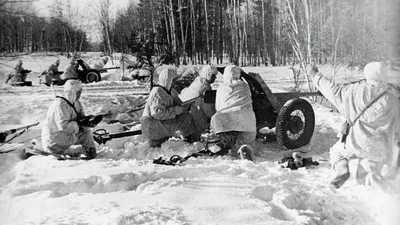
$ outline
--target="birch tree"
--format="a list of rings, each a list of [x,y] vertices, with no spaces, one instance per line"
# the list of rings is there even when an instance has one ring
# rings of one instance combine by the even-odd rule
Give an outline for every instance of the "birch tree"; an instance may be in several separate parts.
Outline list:
[[[170,29],[172,48],[172,53],[175,57],[175,61],[179,66],[179,55],[177,50],[177,46],[176,29],[174,11],[174,6],[172,0],[169,0],[170,21]]]
[[[205,25],[206,37],[206,48],[205,53],[207,64],[209,63],[209,53],[210,47],[209,38],[210,40],[209,35],[209,26],[208,15],[207,10],[208,12],[207,4],[207,0],[204,0],[204,5],[205,19],[205,23],[206,27]]]
[[[186,38],[184,26],[183,19],[183,14],[182,12],[184,7],[183,6],[181,0],[178,0],[178,9],[179,13],[180,27],[181,32],[182,50],[183,60],[183,64],[186,64]]]
[[[110,0],[100,0],[98,3],[96,13],[97,21],[98,21],[101,33],[102,39],[104,46],[104,52],[108,55],[112,55],[113,52],[111,44],[112,33],[111,32],[113,28],[113,20],[111,16],[111,4]]]
[[[284,6],[283,10],[283,14],[287,23],[287,33],[289,36],[291,42],[291,46],[296,57],[299,62],[301,69],[305,75],[309,90],[312,91],[313,89],[312,84],[307,74],[306,65],[312,62],[311,39],[311,13],[309,9],[309,5],[308,0],[303,0],[299,1],[293,0],[286,0],[285,8]],[[297,5],[298,2],[301,5]]]

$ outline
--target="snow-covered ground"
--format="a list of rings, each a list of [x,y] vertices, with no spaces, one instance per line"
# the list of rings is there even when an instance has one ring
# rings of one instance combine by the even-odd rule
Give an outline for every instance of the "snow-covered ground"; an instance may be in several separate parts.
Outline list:
[[[328,108],[312,102],[316,117],[316,129],[310,144],[300,148],[321,165],[307,169],[302,168],[296,171],[280,168],[277,162],[285,155],[291,154],[274,143],[258,143],[254,162],[231,159],[227,157],[190,159],[184,165],[175,167],[152,164],[152,160],[161,156],[168,157],[175,154],[183,155],[200,150],[204,145],[200,143],[190,144],[171,139],[158,148],[149,148],[140,136],[115,139],[99,147],[98,157],[90,161],[59,161],[52,157],[37,156],[24,160],[20,159],[21,150],[34,139],[40,140],[40,125],[32,128],[9,144],[1,145],[0,150],[17,150],[0,155],[0,224],[210,224],[268,224],[381,225],[400,225],[400,177],[392,183],[394,192],[390,193],[357,184],[353,176],[339,191],[329,188],[329,181],[332,174],[329,162],[329,147],[336,142],[336,134],[344,118]],[[27,79],[33,81],[34,87],[11,87],[4,84],[5,77],[11,69],[3,64],[12,66],[16,59],[0,58],[0,130],[4,130],[43,121],[49,104],[54,98],[51,89],[38,85],[37,75],[54,61],[54,56],[27,56],[23,57],[25,68],[35,71]],[[112,103],[123,101],[139,105],[145,101],[149,85],[138,82],[123,82],[115,81],[120,71],[102,75],[112,79],[95,84],[85,85],[82,100],[89,114],[101,112]],[[258,72],[274,92],[286,92],[292,87],[292,75],[288,67],[273,68],[255,67],[242,69],[248,72]],[[97,128],[105,128],[112,133],[123,131],[122,125],[101,123]],[[359,73],[342,71],[339,77],[351,80],[362,78]],[[68,64],[68,59],[61,58],[61,69]],[[61,95],[62,89],[58,86],[54,91]],[[352,163],[350,168],[354,170],[356,163]],[[322,72],[329,73],[328,67]]]

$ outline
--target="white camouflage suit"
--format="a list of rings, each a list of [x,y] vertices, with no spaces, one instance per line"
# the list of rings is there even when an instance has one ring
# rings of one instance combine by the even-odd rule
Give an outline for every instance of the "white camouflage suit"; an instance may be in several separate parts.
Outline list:
[[[15,64],[14,69],[14,76],[13,80],[16,82],[24,82],[26,80],[27,74],[23,74],[22,72],[24,69],[22,65],[23,65],[23,61],[21,59]]]
[[[172,87],[174,79],[179,77],[173,69],[165,69],[159,73],[159,86],[154,86],[150,93],[141,118],[142,125],[141,126],[143,135],[153,146],[152,141],[158,141],[162,142],[162,140],[174,136],[175,132],[179,132],[183,137],[187,137],[195,132],[195,126],[192,117],[180,104],[182,103],[176,90]],[[154,144],[155,148],[158,144]]]
[[[64,86],[64,96],[75,108],[77,112],[63,99],[59,98],[55,98],[48,110],[47,115],[42,128],[42,139],[43,149],[46,151],[58,154],[71,154],[84,153],[90,148],[95,148],[95,145],[92,132],[90,128],[78,126],[77,120],[85,115],[83,107],[80,101],[78,100],[82,89],[81,82],[77,80],[68,80]]]
[[[390,167],[396,167],[397,163],[397,156],[400,144],[400,98],[400,91],[395,86],[388,84],[387,71],[384,65],[378,62],[373,62],[366,65],[364,71],[365,80],[360,82],[344,85],[336,84],[332,81],[319,73],[313,79],[314,84],[329,101],[332,102],[347,121],[351,122],[375,99],[382,93],[386,93],[373,104],[364,112],[350,129],[345,145],[339,140],[330,150],[330,154],[332,166],[342,159],[350,159],[354,157],[371,162],[376,162],[381,165],[385,164]],[[371,167],[369,172],[373,172]]]
[[[206,65],[200,70],[199,75],[191,84],[188,88],[183,89],[180,98],[183,102],[190,100],[204,94],[208,90],[212,90],[210,83],[214,81],[215,77],[218,72],[216,68],[209,65]],[[209,103],[205,103],[203,97],[196,99],[196,100],[191,107],[190,112],[192,114],[196,127],[196,132],[199,133],[198,136],[208,128],[209,128],[209,120],[215,113],[215,104]]]
[[[225,68],[223,76],[224,82],[217,90],[215,107],[217,112],[211,117],[211,129],[223,139],[224,137],[224,133],[234,132],[237,134],[235,143],[236,147],[244,144],[248,144],[252,145],[254,143],[256,136],[256,120],[252,105],[251,91],[247,82],[240,77],[241,69],[238,67],[230,65]],[[234,154],[235,150],[231,152]]]
[[[79,66],[75,58],[72,58],[69,64],[69,65],[64,73],[64,74],[61,75],[61,79],[63,80],[72,79],[78,79],[79,77],[78,71],[77,70]]]

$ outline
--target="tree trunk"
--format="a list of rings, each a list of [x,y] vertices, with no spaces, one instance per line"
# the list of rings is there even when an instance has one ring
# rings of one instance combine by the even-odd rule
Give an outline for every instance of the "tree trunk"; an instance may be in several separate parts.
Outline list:
[[[235,65],[239,65],[239,58],[241,55],[241,33],[239,17],[239,4],[237,1],[239,0],[234,0],[234,26],[236,30],[235,34],[236,44],[236,55],[234,61]]]
[[[223,14],[222,3],[221,1],[217,1],[219,2],[219,19],[220,24],[219,29],[219,63],[222,63],[223,61],[223,55],[224,51],[223,44],[224,37],[223,32],[224,22],[222,14]]]
[[[295,1],[293,1],[293,6],[291,5],[289,0],[286,0],[288,11],[286,12],[288,21],[290,25],[290,30],[288,33],[294,53],[299,61],[302,70],[303,70],[308,85],[309,91],[313,91],[312,83],[311,82],[309,78],[307,73],[306,66],[307,61],[305,55],[304,55],[302,46],[308,39],[308,35],[306,32],[307,40],[302,39],[300,35],[299,34],[299,28],[298,23],[296,19],[300,19],[294,15],[296,11],[295,5]],[[304,12],[308,12],[307,11],[304,3],[303,5],[304,9]],[[307,0],[303,0],[303,4],[305,1]],[[306,21],[308,21],[306,15]],[[309,27],[308,26],[307,23],[305,26]],[[308,28],[305,29],[308,31]]]
[[[275,17],[274,16],[274,1],[270,1],[270,18],[271,18],[269,22],[270,28],[270,33],[269,38],[270,36],[270,40],[269,42],[271,43],[270,48],[269,54],[270,58],[270,62],[272,66],[276,66],[276,55],[275,51],[276,45],[275,39],[274,24]]]
[[[170,22],[171,30],[172,50],[173,54],[175,57],[175,61],[176,65],[178,65],[180,64],[179,59],[179,54],[177,48],[176,28],[175,21],[175,17],[173,11],[173,5],[172,0],[169,1],[170,5]]]
[[[186,41],[184,33],[183,19],[183,15],[182,11],[183,9],[182,5],[181,0],[178,0],[178,5],[180,21],[181,34],[182,44],[182,50],[183,60],[183,64],[186,65]]]
[[[305,18],[307,34],[307,53],[308,59],[306,63],[310,64],[312,63],[312,59],[311,42],[311,29],[312,11],[308,2],[308,0],[302,0],[305,12]]]
[[[266,27],[265,29],[266,24],[265,19],[266,21],[265,10],[265,1],[267,0],[262,0],[262,25],[263,43],[263,50],[262,59],[265,65],[267,65],[267,55],[266,57],[267,51],[267,45],[266,36],[267,38],[266,31]]]
[[[204,7],[205,17],[205,21],[206,25],[205,23],[206,39],[206,49],[205,53],[206,57],[206,64],[207,64],[211,63],[208,61],[210,60],[209,57],[209,51],[210,47],[209,40],[209,26],[208,15],[207,10],[208,12],[207,4],[207,0],[204,0]]]
[[[194,64],[196,64],[196,59],[195,55],[196,51],[195,45],[196,47],[196,28],[195,19],[196,21],[195,14],[195,8],[193,2],[193,0],[190,0],[190,6],[192,15],[191,16],[191,26],[192,44],[191,43],[192,50],[191,57],[193,65]]]
[[[318,63],[321,64],[322,62],[322,54],[323,50],[322,41],[323,37],[322,30],[323,24],[322,20],[323,16],[322,9],[323,9],[321,0],[318,0],[319,12],[319,30],[318,28],[319,35],[319,42],[318,40],[319,46],[318,59]]]
[[[155,34],[156,32],[156,27],[154,17],[154,9],[153,0],[149,0],[150,2],[151,13],[151,17],[152,29]]]
[[[31,22],[30,31],[30,36],[31,48],[31,52],[34,52],[35,50],[34,46],[35,46],[36,43],[35,42],[33,32],[33,25]]]
[[[331,48],[332,59],[331,61],[333,65],[335,58],[333,57],[335,57],[333,53],[334,53],[335,49],[334,44],[335,43],[334,30],[334,1],[331,1],[331,9],[330,7],[331,13],[331,40],[332,46]]]
[[[244,20],[244,31],[243,35],[244,39],[245,58],[246,64],[248,67],[249,61],[248,56],[249,58],[248,43],[247,26],[247,19],[249,15],[249,4],[248,0],[246,2],[246,12],[243,22]]]
[[[201,0],[199,0],[198,5],[199,3],[200,7],[198,7],[198,22],[197,26],[199,31],[199,37],[202,37],[202,20],[201,21],[202,15],[202,9],[201,4],[202,6]],[[197,53],[198,57],[198,62],[202,64],[203,62],[203,48],[202,50],[203,43],[203,39],[200,38],[200,47]]]
[[[165,19],[164,17],[165,22],[165,26],[166,30],[167,42],[168,46],[172,46],[172,43],[171,38],[172,34],[170,34],[170,31],[168,21],[170,20],[169,18],[168,7],[169,6],[165,5],[164,9],[164,13]]]

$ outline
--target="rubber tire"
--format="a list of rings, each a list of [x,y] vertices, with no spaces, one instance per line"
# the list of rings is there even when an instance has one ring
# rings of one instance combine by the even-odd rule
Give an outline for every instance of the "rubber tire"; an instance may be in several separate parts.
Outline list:
[[[279,145],[284,147],[287,149],[296,149],[306,145],[309,143],[313,135],[315,126],[315,116],[314,111],[311,105],[307,100],[299,98],[295,98],[290,100],[286,102],[279,112],[276,123],[276,132],[277,140]],[[298,138],[293,140],[289,138],[288,134],[288,130],[286,126],[290,119],[290,114],[297,110],[301,111],[304,116],[303,127],[303,132]]]
[[[101,81],[101,76],[99,72],[95,70],[90,70],[86,73],[85,78],[86,83],[98,82]],[[92,81],[92,77],[94,78],[95,77],[94,81],[93,79]]]

